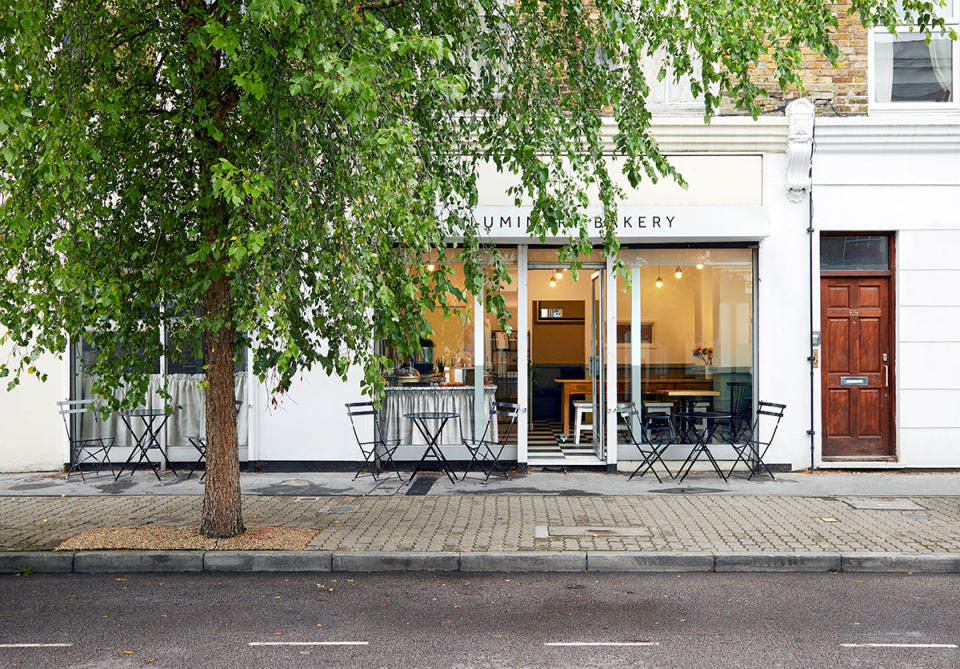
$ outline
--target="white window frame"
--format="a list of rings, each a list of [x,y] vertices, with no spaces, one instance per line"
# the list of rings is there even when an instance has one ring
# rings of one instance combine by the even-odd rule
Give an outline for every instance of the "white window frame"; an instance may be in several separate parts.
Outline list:
[[[960,40],[952,40],[952,100],[948,102],[876,102],[877,87],[876,42],[878,35],[886,35],[890,32],[884,27],[871,29],[868,33],[868,113],[912,112],[960,114],[960,44]],[[953,0],[953,15],[945,18],[945,23],[948,30],[952,28],[960,33],[960,0]],[[897,34],[910,34],[910,26],[902,26],[897,29]],[[940,31],[934,28],[933,35],[940,35]],[[949,38],[947,34],[943,33],[945,37]]]

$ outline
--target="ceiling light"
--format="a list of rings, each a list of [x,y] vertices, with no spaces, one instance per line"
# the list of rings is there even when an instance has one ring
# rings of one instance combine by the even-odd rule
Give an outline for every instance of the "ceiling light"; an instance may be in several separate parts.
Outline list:
[[[550,287],[555,287],[557,284],[556,280],[552,278],[548,282]]]
[[[655,282],[655,284],[657,288],[661,288],[663,285],[663,281],[661,277],[660,265],[659,267],[658,265],[658,276]]]
[[[554,274],[554,279],[559,281],[563,276],[563,271],[561,270],[557,270]]]
[[[701,261],[699,261],[696,265],[696,269],[701,270],[703,269],[704,265],[705,264]]]
[[[435,270],[435,265],[432,263],[431,263],[427,265],[426,268],[428,272],[434,272]]]
[[[675,273],[675,277],[676,279],[680,279],[683,277],[683,273],[681,267],[678,265],[676,268]]]

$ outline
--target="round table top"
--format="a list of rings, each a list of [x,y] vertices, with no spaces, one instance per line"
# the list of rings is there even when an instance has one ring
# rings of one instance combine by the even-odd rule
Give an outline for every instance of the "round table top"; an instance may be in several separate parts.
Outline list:
[[[135,409],[121,412],[121,415],[133,417],[157,417],[166,415],[166,411],[163,409]]]
[[[681,412],[674,414],[683,418],[693,418],[716,419],[729,419],[733,418],[732,413],[704,411],[693,411],[689,412]]]
[[[415,412],[404,414],[405,418],[416,420],[431,420],[450,419],[458,417],[460,415],[455,412],[450,412],[442,411],[440,412]]]

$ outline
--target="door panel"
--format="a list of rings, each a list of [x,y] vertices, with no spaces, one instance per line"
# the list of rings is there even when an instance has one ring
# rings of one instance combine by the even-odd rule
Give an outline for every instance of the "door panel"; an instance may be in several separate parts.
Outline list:
[[[593,441],[594,452],[600,460],[605,460],[605,408],[606,372],[605,355],[603,273],[598,273],[592,279],[592,310],[590,375],[592,382],[593,397],[592,401]]]
[[[823,457],[886,458],[894,455],[892,435],[892,388],[888,387],[885,367],[893,364],[893,352],[890,343],[889,276],[877,277],[824,277],[821,281],[822,321],[824,325],[822,382],[823,412]]]

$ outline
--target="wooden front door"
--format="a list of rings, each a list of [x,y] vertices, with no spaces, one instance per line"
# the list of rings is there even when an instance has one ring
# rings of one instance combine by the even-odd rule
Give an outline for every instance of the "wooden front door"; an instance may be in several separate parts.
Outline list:
[[[892,432],[893,387],[891,373],[893,366],[893,353],[890,334],[889,277],[830,277],[821,278],[821,300],[823,337],[822,348],[823,358],[822,381],[823,436],[822,451],[824,458],[843,459],[885,459],[894,456]]]

